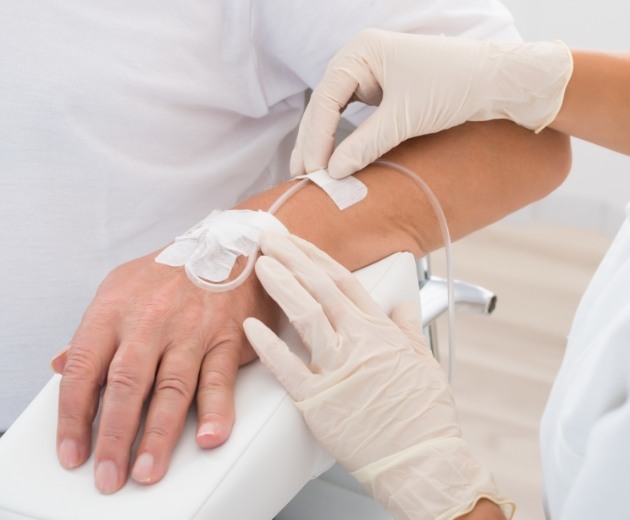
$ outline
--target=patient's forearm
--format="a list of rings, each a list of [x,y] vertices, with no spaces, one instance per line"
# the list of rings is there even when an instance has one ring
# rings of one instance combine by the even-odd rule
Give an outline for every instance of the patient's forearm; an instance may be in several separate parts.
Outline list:
[[[452,237],[456,239],[487,225],[549,193],[563,181],[571,164],[568,138],[552,131],[546,131],[538,136],[505,120],[481,123],[469,123],[441,133],[408,140],[387,154],[385,158],[411,168],[418,173],[436,194],[446,215]],[[351,269],[357,269],[396,251],[407,250],[421,256],[441,246],[442,240],[436,216],[425,195],[415,183],[401,174],[378,165],[371,165],[356,175],[368,186],[369,194],[363,201],[341,212],[320,188],[309,185],[289,199],[276,215],[291,231],[311,241]],[[266,209],[290,184],[285,183],[244,202],[238,207]]]

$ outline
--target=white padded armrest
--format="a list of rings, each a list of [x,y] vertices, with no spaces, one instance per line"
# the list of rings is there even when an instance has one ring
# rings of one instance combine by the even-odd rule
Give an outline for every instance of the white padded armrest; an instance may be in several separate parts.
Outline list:
[[[101,495],[93,486],[93,460],[70,472],[62,468],[56,459],[55,440],[59,377],[55,376],[0,440],[0,520],[109,520],[113,519],[190,520],[217,519],[270,520],[311,479],[329,467],[334,461],[312,437],[285,391],[258,361],[240,369],[236,386],[236,422],[231,436],[224,446],[211,450],[201,450],[195,443],[196,415],[192,409],[181,438],[174,452],[169,471],[163,480],[152,486],[140,486],[130,480],[120,492],[107,496]],[[414,257],[408,253],[397,253],[357,272],[357,277],[388,313],[397,302],[410,299],[421,309]],[[294,330],[285,323],[280,335],[290,344],[302,346]]]

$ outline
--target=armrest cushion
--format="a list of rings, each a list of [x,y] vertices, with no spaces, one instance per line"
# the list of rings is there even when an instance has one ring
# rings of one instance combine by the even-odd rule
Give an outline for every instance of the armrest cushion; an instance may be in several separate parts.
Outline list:
[[[194,441],[196,422],[195,411],[191,410],[181,439],[174,452],[169,471],[163,480],[152,486],[142,486],[130,481],[120,492],[109,496],[102,495],[94,488],[92,460],[74,470],[64,470],[57,461],[55,450],[56,421],[59,377],[55,376],[0,440],[0,518],[8,520],[96,520],[118,518],[131,519],[197,520],[213,518],[271,519],[310,480],[329,467],[334,461],[311,435],[285,391],[258,361],[240,369],[235,394],[237,420],[230,438],[226,444],[214,450],[201,450]],[[388,313],[396,303],[405,300],[414,301],[420,310],[420,303],[414,257],[408,253],[397,253],[357,272],[357,277]],[[303,347],[292,327],[285,323],[280,334],[289,344]]]

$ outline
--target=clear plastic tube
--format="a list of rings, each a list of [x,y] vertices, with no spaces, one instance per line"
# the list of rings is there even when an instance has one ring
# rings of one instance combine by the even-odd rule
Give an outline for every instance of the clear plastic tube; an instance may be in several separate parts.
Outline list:
[[[203,289],[213,292],[226,292],[234,289],[244,283],[251,273],[254,268],[255,262],[257,258],[257,249],[253,249],[247,257],[247,262],[243,269],[236,278],[227,282],[219,283],[209,281],[198,276],[186,263],[184,267],[188,277],[194,284]],[[307,179],[302,179],[277,198],[267,212],[273,215],[282,205],[287,200],[306,185],[310,181]]]
[[[411,169],[390,161],[379,159],[375,163],[397,171],[407,176],[419,186],[427,196],[438,218],[439,223],[443,238],[446,257],[448,312],[448,334],[449,338],[448,345],[449,354],[448,371],[449,380],[452,382],[455,352],[454,329],[454,287],[452,271],[451,244],[447,221],[437,198],[427,184]],[[210,282],[197,276],[186,264],[185,269],[187,275],[192,282],[203,289],[215,292],[227,292],[241,285],[249,276],[254,268],[258,250],[254,250],[248,256],[247,263],[239,275],[234,279],[228,282],[220,283]],[[302,179],[277,198],[267,211],[273,215],[290,198],[309,183],[310,179]]]
[[[268,212],[272,214],[272,215],[276,213],[279,208],[291,197],[297,192],[307,185],[311,181],[305,177],[304,179],[299,180],[296,184],[279,196],[269,209]]]
[[[407,176],[419,186],[427,196],[437,216],[442,234],[444,245],[446,260],[447,279],[448,317],[448,349],[449,353],[448,370],[448,374],[449,382],[453,380],[455,348],[455,340],[454,323],[455,319],[454,298],[454,287],[452,261],[451,244],[450,234],[446,218],[437,198],[430,188],[415,172],[408,168],[396,163],[387,160],[379,159],[373,163],[382,165],[395,170]]]

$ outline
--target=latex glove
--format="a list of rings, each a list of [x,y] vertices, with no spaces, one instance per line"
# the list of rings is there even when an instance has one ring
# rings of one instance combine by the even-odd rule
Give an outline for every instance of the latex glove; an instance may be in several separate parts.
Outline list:
[[[469,511],[482,496],[503,503],[488,470],[473,457],[461,437],[452,396],[444,372],[433,357],[422,334],[417,309],[410,304],[396,308],[390,320],[349,272],[311,244],[293,236],[266,235],[261,243],[264,256],[257,260],[256,272],[263,286],[282,308],[311,351],[310,363],[304,364],[270,329],[252,317],[243,322],[247,336],[262,361],[286,388],[314,434],[345,467],[398,519],[453,519]]]
[[[333,58],[321,82],[314,90],[300,126],[295,148],[291,158],[291,174],[298,175],[326,167],[332,177],[341,178],[358,171],[406,139],[447,129],[468,121],[481,121],[495,119],[509,119],[525,127],[539,131],[552,122],[560,109],[566,85],[572,72],[572,57],[567,47],[561,42],[524,43],[476,41],[441,36],[425,36],[369,29],[362,32]],[[349,102],[357,100],[372,105],[378,105],[378,109],[333,151],[335,134],[342,111]]]
[[[213,448],[223,443],[230,434],[234,419],[233,391],[238,367],[256,358],[242,331],[242,321],[253,313],[271,325],[279,311],[253,276],[242,285],[228,293],[212,293],[201,289],[190,282],[183,269],[157,264],[154,253],[117,267],[104,279],[69,345],[53,362],[53,368],[63,374],[60,388],[57,448],[60,461],[67,468],[79,466],[87,460],[92,449],[92,425],[100,401],[101,413],[94,448],[95,484],[102,493],[113,493],[125,484],[132,461],[131,477],[140,483],[151,484],[161,479],[166,472],[173,449],[181,433],[191,402],[196,399],[198,419],[197,442],[200,447]],[[132,445],[140,428],[143,406],[149,402],[146,420],[140,435],[135,460],[131,460]]]

